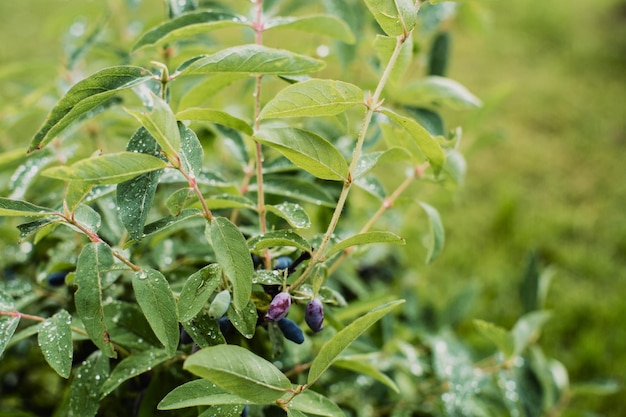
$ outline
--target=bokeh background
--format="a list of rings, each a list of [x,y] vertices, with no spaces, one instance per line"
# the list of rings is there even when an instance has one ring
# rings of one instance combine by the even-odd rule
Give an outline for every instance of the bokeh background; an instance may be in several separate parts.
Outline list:
[[[463,331],[472,332],[471,318],[483,318],[508,328],[523,311],[517,292],[526,266],[531,256],[553,276],[546,304],[554,313],[541,340],[547,354],[562,361],[570,372],[570,380],[578,382],[612,379],[623,380],[626,370],[626,178],[626,2],[615,0],[578,1],[556,0],[539,2],[531,0],[462,2],[463,14],[452,24],[453,50],[448,75],[464,84],[484,101],[485,106],[479,111],[450,115],[451,122],[464,125],[465,137],[462,148],[469,165],[465,186],[451,193],[437,193],[431,203],[439,209],[448,233],[445,251],[433,265],[420,268],[419,291],[436,305],[444,305],[457,294],[470,288],[476,295]],[[25,148],[42,117],[41,96],[58,75],[68,30],[82,31],[81,19],[105,16],[105,10],[116,10],[121,2],[112,0],[0,0],[0,107],[6,109],[2,117],[12,117],[19,112],[22,118],[7,131],[0,131],[0,151]],[[610,396],[576,398],[570,415],[577,415],[576,408],[588,407],[605,416],[626,415],[622,392]],[[162,2],[143,0],[137,12],[162,17]],[[16,108],[10,101],[19,96],[22,102]]]

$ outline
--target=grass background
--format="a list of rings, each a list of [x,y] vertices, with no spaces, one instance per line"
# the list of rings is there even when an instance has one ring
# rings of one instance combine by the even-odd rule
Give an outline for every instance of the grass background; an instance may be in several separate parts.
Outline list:
[[[472,2],[463,4],[484,20],[460,20],[453,29],[453,51],[449,76],[462,82],[485,101],[485,108],[477,113],[452,115],[466,126],[467,138],[462,146],[469,164],[465,187],[432,203],[439,208],[447,230],[447,246],[439,261],[423,270],[418,289],[426,296],[442,303],[463,288],[475,285],[480,291],[469,318],[482,318],[509,327],[523,310],[516,294],[528,253],[534,250],[543,265],[556,271],[547,302],[554,315],[541,339],[549,355],[564,362],[573,381],[579,382],[609,377],[623,379],[626,368],[626,304],[623,299],[626,294],[626,182],[623,178],[626,141],[626,2],[615,0],[579,1],[555,0],[547,2],[521,0]],[[4,98],[17,96],[21,87],[9,81],[28,78],[33,84],[57,77],[62,51],[62,34],[79,16],[94,15],[120,3],[115,1],[24,0],[0,2],[0,59]],[[569,414],[582,415],[575,410],[587,406],[608,416],[626,415],[620,394],[607,397],[576,399]],[[37,124],[26,119],[11,132],[0,132],[0,145],[13,150],[16,140],[27,144]],[[26,60],[32,63],[27,71],[12,72],[12,67]],[[162,3],[144,1],[141,7],[146,8]]]

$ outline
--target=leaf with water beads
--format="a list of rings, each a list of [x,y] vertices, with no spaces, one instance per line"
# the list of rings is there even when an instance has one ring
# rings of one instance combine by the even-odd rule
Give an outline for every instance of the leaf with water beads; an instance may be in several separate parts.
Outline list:
[[[70,387],[70,393],[69,406],[71,415],[85,417],[94,417],[97,413],[99,407],[100,393],[100,389],[109,376],[109,360],[100,350],[93,353],[77,368],[75,376]]]
[[[201,309],[220,283],[222,270],[218,264],[210,264],[190,276],[185,283],[178,299],[178,306],[179,320],[183,322],[191,320]]]
[[[14,333],[19,323],[20,317],[19,315],[11,316],[4,316],[0,316],[0,358],[3,352]],[[0,311],[6,312],[15,311],[14,301],[10,295],[0,289]]]
[[[40,327],[38,335],[38,343],[45,358],[49,365],[61,376],[65,378],[69,377],[71,370],[73,352],[71,322],[71,316],[67,311],[62,310],[50,318],[46,319]]]

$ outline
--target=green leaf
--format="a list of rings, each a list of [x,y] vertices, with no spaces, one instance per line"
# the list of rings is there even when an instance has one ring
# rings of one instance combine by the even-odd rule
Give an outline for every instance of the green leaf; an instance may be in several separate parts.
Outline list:
[[[204,157],[203,148],[197,136],[194,131],[185,126],[182,122],[178,122],[178,126],[181,140],[180,158],[183,165],[184,171],[192,175],[194,178],[199,176],[201,172]]]
[[[265,30],[270,31],[284,29],[289,29],[328,36],[348,44],[354,44],[356,40],[355,37],[347,23],[337,17],[329,15],[316,15],[318,16],[296,17],[279,17],[273,18],[265,23]]]
[[[20,200],[16,200],[0,197],[0,216],[9,216],[32,217],[36,217],[49,216],[58,212],[49,208],[38,206],[28,202]]]
[[[245,197],[236,195],[226,194],[222,194],[215,196],[213,196],[205,200],[207,207],[212,210],[214,209],[235,208],[242,208],[256,210],[256,204],[251,200]]]
[[[368,193],[372,195],[382,202],[387,196],[387,192],[378,177],[373,175],[367,175],[362,177],[357,178],[354,182],[354,184]]]
[[[249,135],[253,135],[253,131],[249,124],[243,120],[235,117],[225,112],[217,110],[201,108],[188,108],[182,111],[181,111],[176,114],[177,119],[182,120],[189,120],[210,122],[226,126]]]
[[[338,367],[366,375],[382,383],[397,393],[399,393],[399,389],[395,382],[382,372],[374,365],[358,357],[352,358],[345,357],[337,359],[333,362],[333,366]]]
[[[79,366],[70,387],[69,407],[73,416],[90,417],[95,417],[99,409],[100,389],[109,376],[109,359],[99,351],[95,351]]]
[[[286,202],[283,202],[277,205],[267,205],[266,210],[287,221],[292,228],[303,229],[308,228],[312,225],[310,219],[304,208],[298,204]]]
[[[144,233],[146,236],[160,232],[163,232],[169,229],[195,226],[199,223],[204,223],[205,219],[201,216],[201,212],[196,209],[183,209],[179,215],[175,216],[167,216],[156,221],[148,224],[144,228]]]
[[[249,78],[247,74],[235,73],[217,73],[196,84],[188,91],[184,93],[180,99],[179,108],[186,109],[196,107],[203,107],[212,103],[211,100],[217,93],[229,85],[236,81]]]
[[[184,369],[214,383],[226,391],[250,401],[262,404],[270,404],[279,398],[288,390],[292,388],[290,380],[277,368],[273,364],[242,347],[235,345],[219,345],[202,349],[186,359],[183,366]]]
[[[407,242],[402,238],[393,233],[385,231],[373,231],[371,232],[359,233],[337,243],[328,250],[325,256],[328,258],[352,246],[376,243],[390,243],[403,245]]]
[[[109,377],[102,386],[100,390],[100,398],[102,399],[122,384],[124,381],[148,371],[169,359],[171,355],[163,349],[151,349],[130,355],[121,361],[114,369]]]
[[[417,10],[415,6],[415,2],[411,0],[365,0],[366,4],[373,16],[385,33],[389,36],[398,36],[409,32],[415,27],[417,20]]]
[[[144,34],[135,44],[132,49],[134,51],[146,46],[150,46],[174,42],[177,40],[191,37],[198,34],[203,34],[213,30],[239,26],[246,26],[244,17],[225,12],[207,11],[186,13],[169,20],[157,26]]]
[[[177,190],[168,197],[165,203],[167,208],[171,215],[178,216],[186,206],[187,202],[195,196],[193,188],[186,187],[181,189]]]
[[[335,207],[335,202],[333,199],[323,187],[310,181],[296,178],[287,178],[283,176],[282,178],[271,178],[264,182],[264,192],[270,194],[296,199],[318,205],[329,207]],[[254,191],[258,190],[256,184],[251,184],[250,190]]]
[[[251,402],[240,397],[225,391],[212,382],[202,379],[198,379],[186,383],[177,387],[165,396],[157,406],[158,410],[169,410],[190,407],[204,406],[224,404],[250,404]]]
[[[196,314],[198,314],[210,297],[220,283],[222,270],[218,264],[211,264],[204,267],[190,276],[186,281],[180,294],[178,301],[178,308],[179,320],[183,322],[191,320]]]
[[[89,206],[84,204],[80,204],[74,212],[74,220],[83,226],[86,231],[95,234],[99,229],[101,225],[101,217],[99,213]]]
[[[311,251],[311,244],[305,239],[296,233],[288,230],[278,230],[255,236],[248,243],[250,250],[257,251],[264,248],[275,247],[295,247],[304,251],[309,252]]]
[[[476,327],[481,334],[495,344],[498,349],[502,351],[506,358],[512,357],[515,351],[515,342],[513,337],[507,330],[492,323],[476,319],[473,322]]]
[[[160,169],[166,168],[169,165],[161,159],[153,156],[140,153],[130,152],[119,152],[81,160],[69,166],[60,166],[49,168],[43,171],[42,175],[49,177],[66,181],[83,181],[98,184],[115,184],[129,180],[142,174]]]
[[[423,208],[427,215],[429,220],[429,235],[428,252],[426,258],[426,263],[431,263],[439,256],[444,246],[445,240],[445,231],[438,211],[433,207],[420,201],[419,205]]]
[[[152,74],[147,69],[134,66],[117,66],[104,69],[77,83],[59,100],[35,135],[27,151],[31,152],[42,148],[72,124],[99,106],[105,103],[120,91],[140,84],[152,78]]]
[[[181,142],[180,133],[175,116],[167,103],[150,90],[148,98],[152,105],[152,110],[148,113],[140,112],[129,109],[125,110],[137,119],[145,128],[162,148],[168,160],[176,163],[176,156],[180,150]]]
[[[481,101],[465,87],[459,83],[451,79],[437,76],[428,76],[403,86],[395,97],[400,103],[419,106],[439,106],[455,110],[462,110],[476,108],[482,105]]]
[[[251,257],[244,237],[239,229],[229,219],[222,217],[215,217],[208,227],[211,243],[215,253],[217,261],[220,265],[233,286],[233,304],[237,309],[242,310],[248,303],[250,297],[252,284],[252,277],[254,269]]]
[[[95,345],[102,350],[105,355],[112,358],[118,357],[110,341],[107,327],[104,322],[103,301],[103,285],[106,280],[107,272],[113,268],[114,262],[112,252],[108,245],[101,243],[89,243],[82,250],[77,261],[75,283],[78,288],[74,296],[76,311],[83,323],[86,332]]]
[[[67,185],[67,189],[65,199],[65,203],[67,207],[70,212],[74,212],[78,206],[87,197],[94,186],[95,185],[87,182],[77,181],[72,181]]]
[[[302,55],[283,50],[269,48],[264,46],[251,44],[232,47],[208,56],[202,57],[189,65],[181,73],[186,74],[202,74],[220,72],[256,74],[272,74],[277,75],[292,74],[304,74],[320,70],[325,66],[324,62]]]
[[[515,353],[518,354],[522,353],[528,346],[536,341],[539,337],[541,329],[551,316],[552,312],[540,310],[528,313],[519,318],[511,331],[515,344]]]
[[[111,341],[128,349],[137,350],[144,350],[155,347],[160,347],[160,343],[158,339],[155,335],[138,305],[134,303],[119,301],[113,301],[104,305],[104,311],[105,323],[109,331]]]
[[[330,180],[345,181],[348,175],[348,165],[345,159],[337,149],[328,141],[314,133],[296,128],[267,128],[258,132],[253,138],[258,141],[279,151],[293,163],[318,178]]]
[[[116,192],[117,205],[120,218],[131,238],[137,241],[141,240],[143,236],[143,229],[156,192],[158,182],[162,172],[161,170],[154,170],[140,175],[127,181],[122,182],[117,185]],[[161,157],[160,148],[156,141],[144,127],[137,130],[128,143],[126,151],[140,153],[157,157]]]
[[[329,417],[344,417],[345,415],[343,411],[335,403],[325,396],[309,389],[307,389],[293,398],[289,403],[289,411],[296,410],[303,413]]]
[[[404,300],[397,300],[385,304],[378,307],[359,318],[334,335],[329,341],[324,344],[311,364],[307,380],[308,385],[313,385],[335,360],[339,354],[370,327],[393,309],[404,302]]]
[[[405,84],[403,77],[410,66],[414,62],[413,57],[413,50],[414,44],[409,37],[400,47],[399,54],[392,69],[388,79],[388,85],[391,91],[396,91],[403,88]],[[390,60],[397,46],[397,41],[396,37],[392,37],[380,35],[376,35],[374,45],[379,61],[382,65],[386,65]],[[381,67],[379,71],[381,74],[385,67]]]
[[[136,272],[132,280],[132,284],[135,296],[139,305],[152,329],[159,340],[164,346],[169,356],[173,356],[176,352],[180,337],[178,323],[176,303],[171,290],[167,281],[161,272],[151,269]]]
[[[201,312],[187,322],[181,322],[184,328],[196,344],[201,348],[218,345],[219,344],[225,344],[226,342],[222,334],[217,320],[210,318],[207,312]]]
[[[400,125],[411,137],[429,161],[435,172],[438,173],[443,167],[445,160],[445,154],[443,150],[436,140],[432,137],[428,131],[413,119],[402,116],[386,108],[381,108],[381,112]]]
[[[0,357],[1,357],[7,345],[13,336],[20,320],[20,316],[16,314],[17,315],[4,315],[0,316]],[[14,301],[10,295],[0,288],[0,311],[7,312],[14,312],[15,308]]]
[[[254,336],[258,319],[258,314],[256,308],[256,306],[252,300],[249,300],[246,306],[242,309],[235,308],[232,303],[229,305],[227,314],[232,324],[245,338],[250,339]]]
[[[363,104],[364,94],[360,88],[352,84],[340,81],[317,79],[312,79],[291,85],[278,92],[264,107],[259,116],[260,119],[265,119],[285,117],[301,117],[330,116],[343,112],[356,105]]]
[[[71,372],[73,352],[71,321],[71,316],[67,311],[62,310],[43,322],[38,333],[38,343],[44,357],[48,363],[58,374],[64,378],[68,378]]]

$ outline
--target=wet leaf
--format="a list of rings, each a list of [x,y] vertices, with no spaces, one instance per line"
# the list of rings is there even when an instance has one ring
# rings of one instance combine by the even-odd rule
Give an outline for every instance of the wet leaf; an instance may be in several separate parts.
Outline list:
[[[387,243],[400,244],[402,245],[406,243],[405,239],[398,236],[393,233],[384,231],[374,231],[370,232],[360,233],[352,236],[337,243],[328,250],[325,256],[328,258],[352,246],[376,243]]]
[[[201,108],[189,108],[177,113],[176,116],[179,120],[189,120],[210,122],[226,126],[246,134],[248,135],[252,135],[253,131],[249,124],[243,120],[235,117],[225,112],[217,110]]]
[[[182,408],[223,404],[250,404],[251,402],[235,395],[225,391],[212,382],[202,379],[198,379],[178,386],[164,397],[158,405],[158,410],[169,410]]]
[[[311,251],[311,244],[305,239],[296,233],[288,230],[279,230],[256,236],[248,241],[248,245],[252,251],[257,251],[264,248],[275,247],[295,247],[304,251],[309,252]]]
[[[292,401],[290,401],[289,406],[290,410],[296,410],[306,414],[304,415],[315,415],[327,417],[344,417],[345,415],[339,406],[327,397],[314,391],[307,389],[300,394],[294,397]]]
[[[20,320],[20,316],[16,314],[17,315],[4,315],[0,316],[0,358],[16,330]],[[0,311],[9,312],[15,311],[15,307],[13,299],[10,295],[1,289],[0,290]]]
[[[272,178],[264,181],[264,191],[267,193],[294,199],[328,207],[335,207],[335,202],[324,187],[309,181],[297,178],[284,178]],[[257,190],[256,184],[251,184],[250,189],[252,192]]]
[[[77,368],[75,376],[70,385],[70,396],[69,403],[70,411],[72,416],[88,417],[95,417],[99,408],[100,389],[109,376],[109,359],[99,351],[93,353]]]
[[[180,135],[181,143],[180,157],[183,164],[183,169],[194,177],[196,177],[200,175],[202,168],[204,154],[203,149],[194,131],[186,127],[182,122],[178,122],[178,127]]]
[[[182,324],[185,330],[196,344],[201,348],[226,343],[217,320],[210,318],[208,314],[204,312],[201,312],[187,322],[183,321]]]
[[[245,338],[250,339],[254,336],[258,319],[256,306],[252,300],[250,300],[243,309],[238,309],[231,303],[228,309],[227,315],[233,325]]]
[[[204,267],[189,277],[186,281],[180,294],[177,305],[178,305],[179,319],[182,322],[188,321],[198,314],[220,283],[222,271],[218,264],[211,264]]]
[[[12,216],[35,217],[50,216],[57,212],[52,209],[35,205],[25,201],[8,199],[0,197],[0,216]]]
[[[114,368],[109,377],[100,388],[100,399],[105,397],[127,380],[150,370],[154,367],[164,362],[172,356],[163,349],[151,349],[130,355],[124,359]]]
[[[71,371],[73,352],[71,321],[71,316],[67,311],[62,310],[43,322],[38,333],[38,343],[44,357],[48,363],[58,374],[64,378],[68,378]]]
[[[267,205],[266,210],[287,221],[290,226],[299,229],[305,229],[311,227],[311,222],[307,213],[303,207],[294,203],[284,202],[277,205]]]

